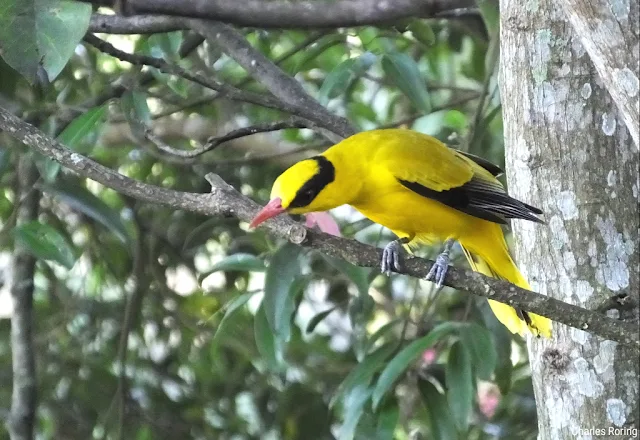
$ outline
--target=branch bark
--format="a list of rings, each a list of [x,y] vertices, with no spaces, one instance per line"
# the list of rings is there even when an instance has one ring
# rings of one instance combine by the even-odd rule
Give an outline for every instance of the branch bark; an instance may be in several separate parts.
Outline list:
[[[127,17],[119,15],[113,15],[93,14],[90,21],[89,28],[89,32],[96,33],[121,34],[148,34],[169,32],[186,29],[185,23],[179,17],[156,15],[140,15]]]
[[[444,11],[475,6],[474,0],[354,0],[314,1],[310,0],[296,1],[228,0],[128,0],[128,6],[137,13],[165,14],[177,16],[214,20],[237,25],[261,28],[332,28],[389,23],[403,18],[424,17],[432,17]]]
[[[555,0],[559,7],[563,8],[568,19],[591,59],[604,85],[611,95],[632,137],[637,148],[640,148],[640,83],[638,70],[640,59],[640,41],[638,33],[639,21],[639,3],[635,1],[607,0]]]
[[[507,173],[510,193],[543,209],[549,225],[545,228],[533,228],[525,222],[515,222],[513,226],[518,264],[535,290],[588,309],[597,310],[615,294],[635,304],[625,309],[608,311],[612,316],[635,315],[636,329],[640,294],[638,274],[638,154],[610,95],[581,44],[580,39],[554,0],[541,0],[534,5],[518,0],[501,0],[501,95],[504,119]],[[605,430],[603,438],[633,437],[631,432],[625,436],[612,435],[611,429],[638,427],[638,379],[639,369],[637,353],[610,341],[604,341],[587,332],[555,324],[553,339],[530,341],[529,356],[538,412],[539,440],[558,440],[597,437],[592,429]]]
[[[210,179],[212,190],[207,194],[185,193],[138,182],[113,171],[71,150],[0,107],[0,127],[13,137],[82,176],[96,181],[116,191],[143,201],[165,205],[175,209],[182,209],[210,216],[232,216],[248,222],[260,208],[257,204],[243,196],[220,179]],[[550,318],[554,320],[630,346],[636,350],[640,349],[640,338],[636,323],[614,320],[600,313],[581,308],[537,293],[519,288],[504,281],[487,277],[471,271],[452,268],[447,273],[446,285],[509,304]],[[286,239],[296,244],[314,248],[331,256],[344,259],[354,264],[369,267],[378,267],[382,251],[358,242],[312,231],[288,218],[281,217],[266,223],[264,227],[273,235]],[[413,257],[406,260],[406,275],[424,278],[434,262]]]
[[[11,411],[7,423],[11,440],[32,440],[34,436],[34,426],[37,392],[37,382],[35,368],[33,333],[33,299],[35,260],[24,248],[17,246],[14,252],[14,276],[11,291],[13,302],[13,312],[11,318],[11,341],[13,376],[13,382]],[[31,159],[24,153],[19,160],[17,202],[18,207],[17,226],[37,219],[40,196],[39,192],[34,188],[34,184],[38,177],[37,170]]]
[[[257,50],[237,31],[231,27],[222,23],[199,20],[189,20],[190,27],[205,37],[210,44],[219,46],[224,52],[232,58],[277,98],[289,106],[297,110],[296,114],[307,119],[328,130],[342,137],[347,137],[357,132],[346,119],[331,113],[307,93],[299,82],[285,73],[269,59]]]

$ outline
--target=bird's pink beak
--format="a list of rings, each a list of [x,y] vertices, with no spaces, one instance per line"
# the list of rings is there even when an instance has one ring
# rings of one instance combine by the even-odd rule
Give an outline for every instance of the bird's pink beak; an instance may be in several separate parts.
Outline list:
[[[282,202],[281,198],[277,197],[272,200],[261,210],[258,213],[253,219],[250,224],[250,228],[254,228],[256,227],[265,221],[280,214],[286,210],[282,206]]]

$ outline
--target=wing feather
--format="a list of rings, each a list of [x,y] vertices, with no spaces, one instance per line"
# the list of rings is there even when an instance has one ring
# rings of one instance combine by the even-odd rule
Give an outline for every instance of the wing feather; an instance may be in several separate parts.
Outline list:
[[[420,195],[437,201],[467,214],[496,223],[506,223],[507,218],[517,218],[544,223],[535,214],[542,214],[541,210],[511,197],[506,192],[502,184],[495,178],[501,171],[498,167],[479,157],[452,149],[435,139],[412,131],[406,131],[400,136],[394,135],[392,130],[382,130],[378,136],[385,137],[379,140],[381,146],[378,150],[374,159],[379,164],[383,164],[403,186]]]

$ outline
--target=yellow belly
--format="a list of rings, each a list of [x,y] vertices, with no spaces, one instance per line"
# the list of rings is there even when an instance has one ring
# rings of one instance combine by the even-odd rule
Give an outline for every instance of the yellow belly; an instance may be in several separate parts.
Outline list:
[[[485,221],[468,215],[447,206],[441,203],[418,195],[398,184],[386,192],[376,192],[353,202],[352,206],[369,219],[388,228],[400,237],[409,237],[418,241],[424,242],[443,241],[450,238],[457,239],[472,233],[482,225]]]

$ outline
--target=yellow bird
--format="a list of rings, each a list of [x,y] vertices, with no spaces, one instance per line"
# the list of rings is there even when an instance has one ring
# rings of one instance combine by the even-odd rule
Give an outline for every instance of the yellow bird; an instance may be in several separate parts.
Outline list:
[[[543,212],[509,196],[496,178],[502,172],[498,167],[483,159],[448,147],[433,137],[405,129],[386,129],[362,132],[348,138],[328,149],[322,154],[296,163],[277,178],[271,192],[271,201],[252,219],[251,228],[283,212],[298,214],[327,210],[346,204],[351,205],[369,219],[388,228],[400,237],[385,247],[381,264],[382,272],[401,271],[403,244],[411,246],[421,243],[444,242],[444,249],[426,279],[433,279],[441,287],[449,262],[449,252],[455,240],[460,244],[472,269],[491,277],[501,278],[526,289],[531,288],[510,257],[501,227],[509,217],[542,222],[536,215]],[[551,320],[489,299],[490,305],[497,318],[512,332],[523,335],[529,331],[535,335],[551,337]]]

